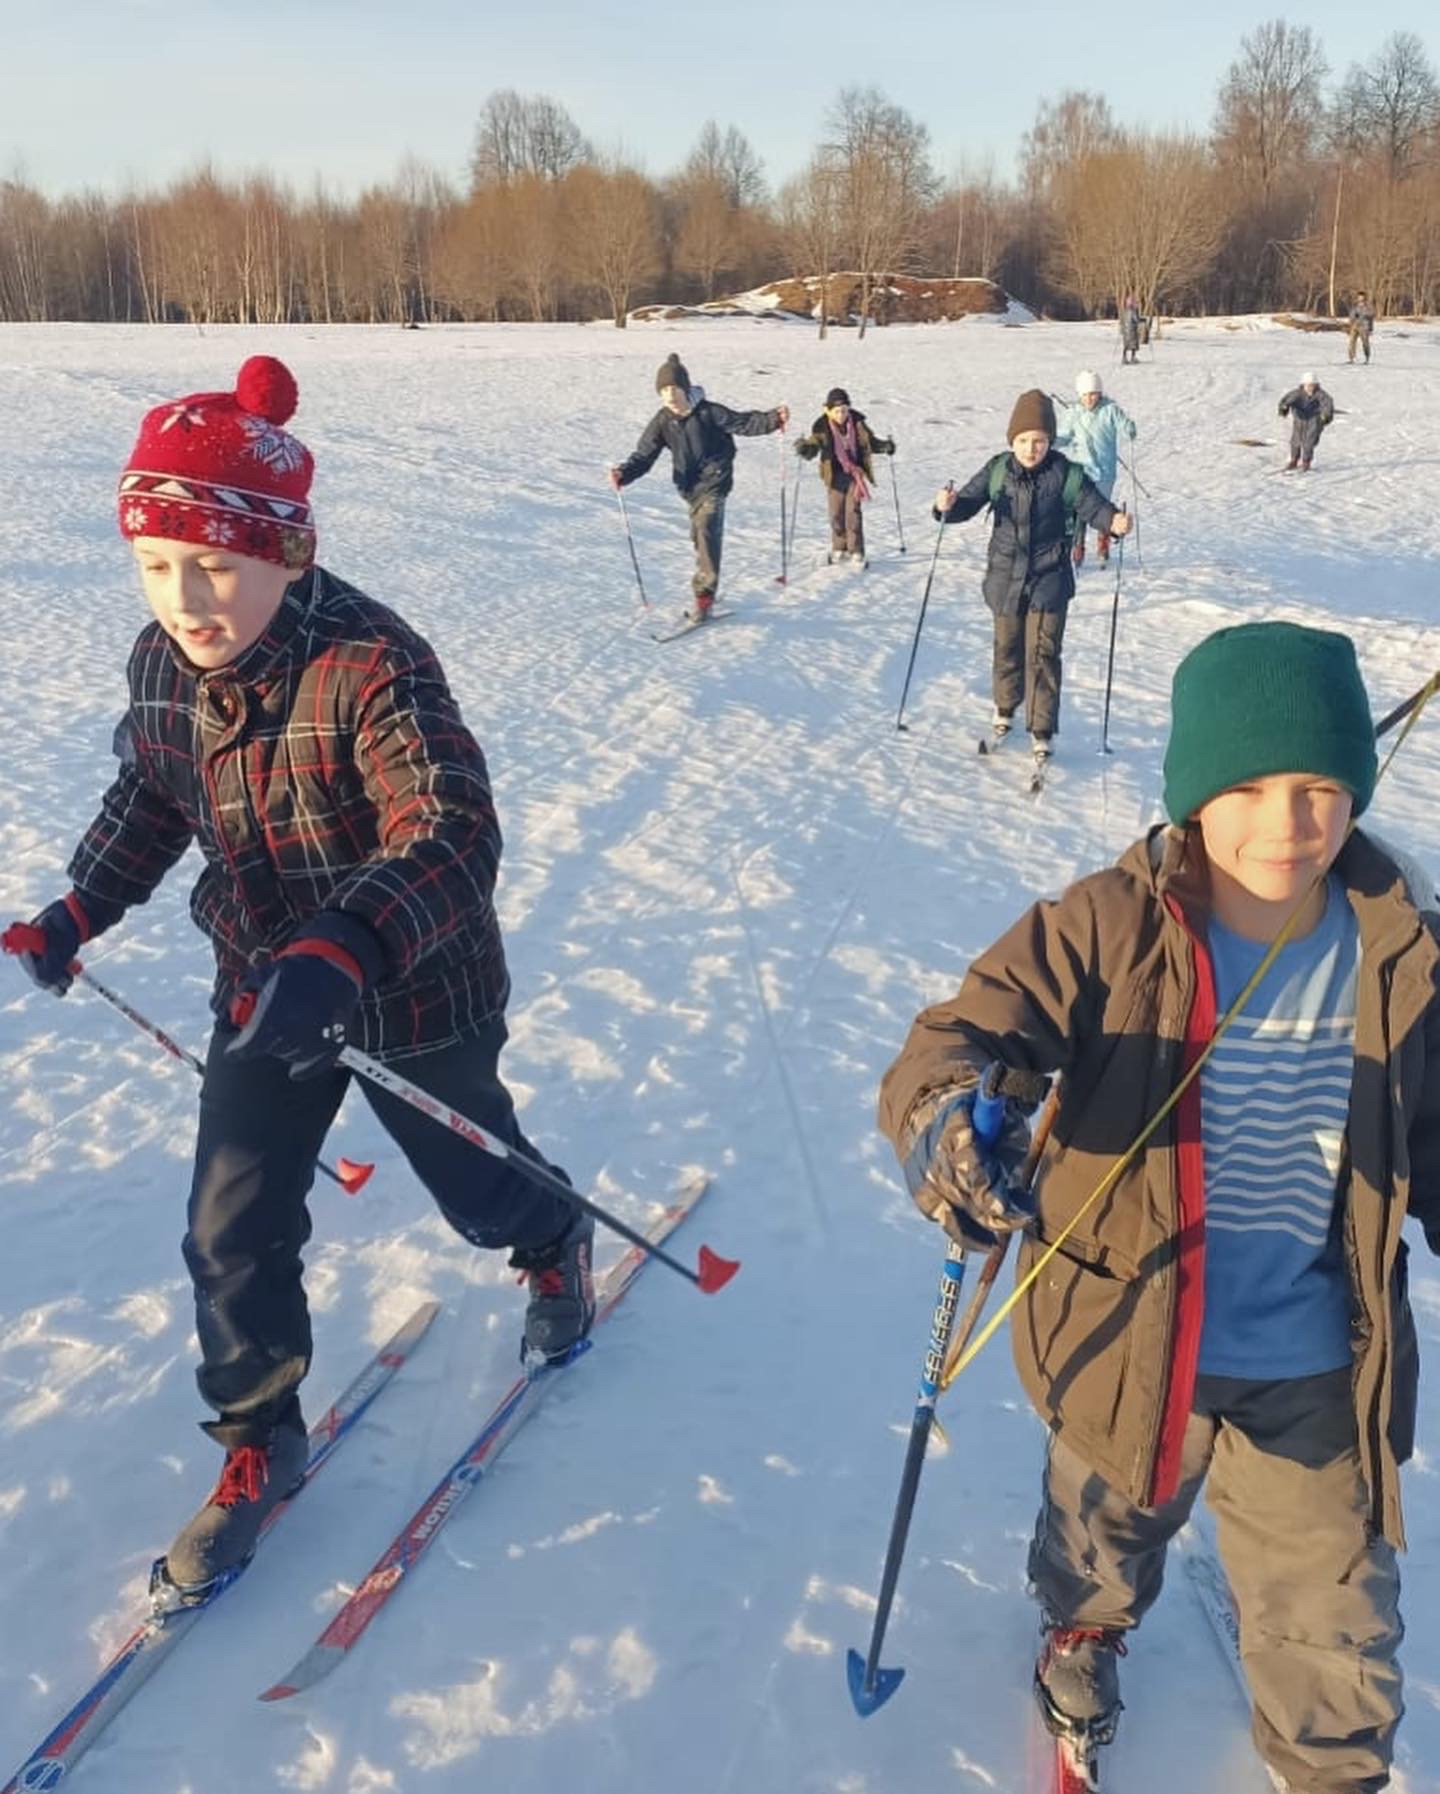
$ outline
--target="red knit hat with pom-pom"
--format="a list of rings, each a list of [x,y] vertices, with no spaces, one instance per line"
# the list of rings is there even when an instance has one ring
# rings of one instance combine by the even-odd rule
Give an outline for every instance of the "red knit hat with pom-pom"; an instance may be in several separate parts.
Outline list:
[[[232,392],[197,393],[156,407],[146,415],[119,485],[119,523],[125,538],[154,537],[225,548],[294,569],[309,567],[315,556],[315,527],[308,499],[314,466],[309,450],[282,427],[297,409],[298,387],[288,368],[275,357],[253,356],[242,365]]]

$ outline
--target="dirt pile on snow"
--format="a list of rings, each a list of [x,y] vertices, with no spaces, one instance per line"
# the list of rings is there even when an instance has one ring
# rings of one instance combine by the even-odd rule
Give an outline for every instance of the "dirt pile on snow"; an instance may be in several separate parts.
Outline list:
[[[834,273],[823,282],[819,276],[785,279],[697,306],[653,305],[640,308],[630,314],[637,321],[679,320],[688,317],[818,317],[823,283],[828,318],[840,325],[859,323],[863,277],[856,271]],[[941,322],[979,315],[1001,316],[1009,322],[1025,322],[1032,316],[992,281],[984,279],[889,275],[876,282],[870,292],[869,315],[875,324]]]

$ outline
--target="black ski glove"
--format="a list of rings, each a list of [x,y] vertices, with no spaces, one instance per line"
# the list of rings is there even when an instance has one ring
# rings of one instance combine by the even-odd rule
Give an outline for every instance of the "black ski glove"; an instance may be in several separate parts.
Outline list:
[[[65,996],[74,981],[70,969],[80,946],[115,924],[123,913],[123,907],[92,897],[83,900],[73,891],[65,898],[50,904],[29,923],[13,923],[0,939],[4,951],[19,958],[22,967],[36,984],[58,996]]]
[[[893,456],[895,452],[895,443],[893,439],[879,439],[873,445],[875,452],[885,455]]]
[[[804,438],[796,442],[795,451],[798,456],[806,460],[813,460],[819,453],[819,445],[811,438]]]
[[[230,1006],[231,1019],[240,1031],[225,1049],[228,1056],[243,1059],[269,1055],[288,1062],[295,1081],[316,1076],[331,1068],[347,1043],[347,1028],[363,994],[383,974],[384,958],[380,943],[367,925],[341,912],[327,912],[299,931],[271,964],[252,973],[241,986]]]
[[[920,1105],[910,1123],[903,1169],[913,1200],[927,1217],[938,1222],[961,1245],[990,1249],[999,1235],[1021,1229],[1033,1220],[1035,1210],[1019,1178],[1031,1139],[1022,1109],[1007,1101],[1000,1133],[993,1145],[982,1144],[973,1126],[976,1085],[965,1089],[952,1088],[935,1093]]]
[[[1282,402],[1278,408],[1278,413],[1282,418],[1288,416],[1289,412],[1289,406]]]

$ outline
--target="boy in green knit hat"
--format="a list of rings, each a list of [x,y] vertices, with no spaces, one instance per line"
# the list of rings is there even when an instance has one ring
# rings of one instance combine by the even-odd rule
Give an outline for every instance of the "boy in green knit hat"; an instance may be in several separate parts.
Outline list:
[[[1440,1251],[1440,949],[1433,883],[1355,824],[1378,776],[1370,709],[1349,638],[1288,623],[1227,628],[1203,641],[1176,670],[1164,792],[1169,818],[1110,866],[1036,906],[972,965],[957,996],[923,1011],[881,1089],[880,1116],[918,1206],[964,1243],[1022,1230],[1021,1273],[1064,1233],[1055,1254],[1017,1304],[1011,1337],[1021,1380],[1050,1431],[1041,1506],[1027,1571],[1044,1616],[1035,1687],[1045,1720],[1083,1771],[1113,1734],[1120,1709],[1117,1657],[1160,1591],[1166,1551],[1205,1483],[1237,1606],[1258,1751],[1295,1794],[1369,1794],[1386,1786],[1401,1704],[1397,1551],[1403,1544],[1399,1467],[1412,1451],[1418,1368],[1401,1230],[1408,1209]],[[1018,1181],[1028,1130],[1013,1114],[994,1148],[978,1144],[971,1120],[977,1081],[991,1062],[1061,1078],[1058,1113],[1030,1195]],[[1086,1201],[1199,1060],[1199,1075],[1097,1203]]]

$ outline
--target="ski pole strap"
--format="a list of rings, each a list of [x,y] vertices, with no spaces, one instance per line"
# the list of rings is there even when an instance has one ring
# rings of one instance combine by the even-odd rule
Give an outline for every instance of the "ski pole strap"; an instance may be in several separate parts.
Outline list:
[[[1024,1295],[1032,1287],[1087,1213],[1113,1188],[1118,1179],[1177,1106],[1187,1089],[1193,1084],[1214,1050],[1243,1010],[1288,939],[1313,890],[1313,883],[1284,924],[1230,1008],[1218,1021],[1209,1040],[1167,1098],[1025,1274],[968,1347],[958,1353],[942,1374],[939,1391],[943,1394],[986,1345]],[[1377,773],[1377,786],[1388,771],[1396,755],[1430,701],[1440,689],[1440,670],[1435,673],[1407,704],[1377,725],[1377,738],[1404,715],[1405,724]],[[1347,838],[1357,825],[1353,819],[1347,830]]]

